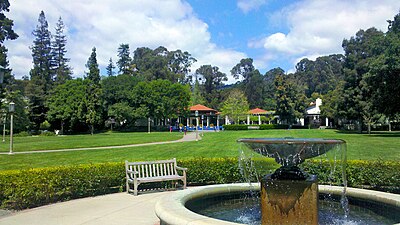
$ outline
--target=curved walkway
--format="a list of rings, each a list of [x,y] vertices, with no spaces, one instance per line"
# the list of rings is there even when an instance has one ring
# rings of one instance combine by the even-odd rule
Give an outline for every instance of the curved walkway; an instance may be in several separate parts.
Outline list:
[[[120,225],[159,225],[159,220],[155,214],[154,209],[155,205],[158,200],[174,191],[164,191],[162,192],[147,192],[134,196],[125,192],[94,197],[85,198],[58,203],[12,213],[8,212],[7,214],[0,216],[0,225],[20,225],[24,224],[35,225]]]
[[[196,133],[194,132],[188,132],[186,136],[185,134],[182,139],[177,140],[173,141],[155,142],[147,143],[135,144],[116,146],[109,146],[97,147],[77,148],[67,149],[47,150],[26,151],[18,152],[13,152],[13,154],[25,154],[44,153],[59,152],[78,151],[93,150],[108,149],[125,148],[132,147],[136,147],[154,145],[164,144],[175,143],[186,142],[191,141],[195,141],[196,139]],[[6,152],[1,152],[0,155],[7,155],[10,153]],[[201,140],[201,135],[198,135],[198,140]]]

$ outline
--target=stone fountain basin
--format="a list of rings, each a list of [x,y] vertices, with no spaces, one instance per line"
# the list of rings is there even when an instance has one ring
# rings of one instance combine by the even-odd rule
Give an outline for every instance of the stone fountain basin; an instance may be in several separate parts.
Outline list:
[[[339,145],[345,144],[346,142],[342,140],[336,139],[328,139],[306,138],[245,138],[237,140],[247,146],[250,149],[259,154],[267,157],[274,158],[276,162],[284,166],[294,166],[299,164],[305,160],[311,158],[324,154]]]
[[[190,200],[212,196],[232,194],[242,193],[251,190],[260,190],[260,186],[257,182],[252,184],[246,183],[241,183],[237,184],[229,184],[213,185],[189,188],[185,190],[174,192],[158,201],[155,207],[155,212],[160,220],[160,225],[241,225],[238,223],[224,221],[204,216],[193,212],[186,208],[185,205]],[[400,195],[369,190],[352,188],[346,188],[346,195],[357,199],[371,201],[380,203],[398,208],[400,211]],[[343,187],[319,185],[319,193],[337,195],[341,195],[343,191]]]

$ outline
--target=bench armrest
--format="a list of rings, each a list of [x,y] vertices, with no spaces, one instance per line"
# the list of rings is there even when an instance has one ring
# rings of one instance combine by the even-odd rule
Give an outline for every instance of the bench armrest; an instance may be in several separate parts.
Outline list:
[[[186,171],[187,169],[188,168],[184,168],[182,167],[176,166],[176,169]]]
[[[135,178],[137,174],[139,174],[137,171],[127,170],[126,171],[127,174],[132,174]]]

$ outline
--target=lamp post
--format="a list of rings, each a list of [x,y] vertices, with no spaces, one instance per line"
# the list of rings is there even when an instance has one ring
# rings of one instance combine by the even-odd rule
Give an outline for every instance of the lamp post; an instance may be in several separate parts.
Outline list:
[[[198,112],[196,109],[195,113],[196,121],[196,141],[198,141],[198,128],[199,124],[198,117]]]
[[[203,138],[204,134],[204,127],[203,123],[204,119],[204,115],[201,115],[201,126],[202,130],[201,135]]]
[[[13,115],[15,111],[15,104],[14,102],[10,102],[9,106],[10,118],[10,149],[9,154],[13,154]]]
[[[5,136],[6,122],[6,116],[7,116],[5,111],[1,110],[3,111],[3,139],[2,140],[4,144],[5,142]]]

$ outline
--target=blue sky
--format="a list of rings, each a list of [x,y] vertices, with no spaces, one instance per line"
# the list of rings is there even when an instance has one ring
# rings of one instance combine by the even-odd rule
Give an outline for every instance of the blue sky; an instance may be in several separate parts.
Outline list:
[[[33,40],[32,31],[36,28],[39,12],[43,10],[49,23],[49,28],[53,33],[58,17],[62,17],[66,28],[68,57],[72,59],[70,64],[73,68],[74,77],[82,77],[86,71],[85,64],[92,48],[96,46],[98,60],[103,73],[110,57],[117,61],[117,49],[120,43],[128,43],[132,51],[138,47],[153,47],[164,46],[171,50],[179,49],[190,52],[198,61],[193,67],[193,71],[201,65],[208,64],[216,66],[229,75],[229,70],[243,58],[249,57],[254,59],[255,66],[263,73],[278,66],[289,72],[293,71],[296,63],[305,56],[312,59],[322,55],[342,53],[341,43],[344,38],[350,38],[360,29],[366,29],[373,26],[384,31],[388,28],[386,20],[393,18],[400,10],[400,0],[300,0],[296,1],[288,0],[121,0],[69,0],[67,5],[64,0],[19,0],[11,2],[9,17],[14,20],[14,29],[21,36],[17,40],[5,42],[9,52],[10,66],[17,78],[28,75],[32,64],[30,47]],[[228,83],[235,82],[231,76]]]

